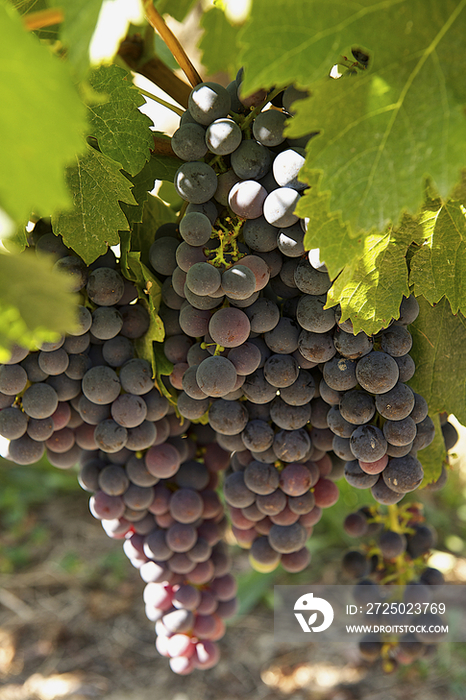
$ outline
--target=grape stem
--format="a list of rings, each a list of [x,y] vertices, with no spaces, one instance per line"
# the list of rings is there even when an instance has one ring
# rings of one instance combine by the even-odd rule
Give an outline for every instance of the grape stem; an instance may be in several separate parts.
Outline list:
[[[394,505],[388,505],[388,513],[389,517],[390,529],[395,532],[400,533],[404,530],[400,527],[399,518],[398,507],[395,503]]]
[[[177,158],[171,147],[171,139],[158,136],[154,135],[153,138],[154,142],[154,146],[151,150],[152,155],[160,155],[167,156],[173,158]]]
[[[164,107],[165,107],[180,116],[184,115],[184,110],[183,110],[155,95],[139,87],[137,88],[139,93],[152,100]]]
[[[238,248],[237,242],[237,238],[241,230],[243,222],[241,221],[234,224],[230,217],[225,218],[225,225],[220,223],[217,226],[216,231],[219,241],[219,246],[215,251],[215,256],[208,262],[216,267],[223,267],[227,269],[231,267],[233,263],[238,261],[242,256]],[[225,255],[227,254],[232,258],[233,262],[226,260]]]
[[[242,124],[242,129],[246,129],[249,125],[262,110],[265,105],[272,100],[279,94],[283,91],[283,88],[277,88],[270,92],[264,102],[260,105],[254,108],[245,118]]]
[[[57,24],[58,24],[64,21],[64,15],[63,10],[56,8],[52,8],[29,13],[27,16],[23,17],[23,22],[27,30],[32,31]]]
[[[152,0],[144,0],[144,7],[148,21],[155,31],[158,33],[169,49],[193,87],[203,82],[202,79],[191,62],[177,38],[166,24],[163,18],[154,6]]]
[[[159,87],[179,104],[187,110],[189,95],[191,91],[191,87],[177,76],[176,74],[163,63],[158,56],[153,55],[148,58],[145,54],[145,44],[143,39],[138,35],[127,36],[121,44],[117,54],[116,59],[121,59],[126,67],[135,72],[143,76]]]

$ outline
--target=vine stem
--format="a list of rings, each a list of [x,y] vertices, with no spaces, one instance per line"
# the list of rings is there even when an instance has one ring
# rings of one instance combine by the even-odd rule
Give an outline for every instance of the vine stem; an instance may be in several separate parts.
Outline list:
[[[180,116],[184,115],[184,110],[183,110],[155,95],[139,87],[138,88],[139,93],[145,96],[159,104],[167,108],[175,113]]]
[[[147,18],[150,24],[163,40],[175,58],[191,84],[194,87],[203,81],[188,57],[180,43],[168,26],[166,24],[163,18],[154,6],[152,0],[144,0],[144,6]]]
[[[261,111],[264,106],[269,102],[270,102],[279,94],[283,91],[283,88],[276,88],[268,94],[266,99],[259,105],[252,110],[245,118],[242,125],[243,129],[247,127],[255,118]]]
[[[391,530],[398,533],[402,532],[399,521],[398,514],[398,508],[396,504],[388,506],[388,510],[390,525]]]
[[[177,158],[171,147],[171,139],[158,136],[154,135],[153,139],[155,144],[151,150],[152,154],[166,156],[173,158]]]
[[[57,24],[58,24],[64,21],[64,14],[62,10],[58,8],[49,8],[51,9],[42,10],[30,13],[22,19],[27,30],[32,31]]]
[[[408,568],[407,570],[406,560],[404,554],[400,554],[395,560],[396,569],[396,573],[389,577],[387,577],[387,582],[394,579],[400,585],[404,585],[410,577],[405,575],[410,573]],[[392,505],[388,505],[388,511],[390,527],[391,530],[398,533],[403,533],[403,528],[399,519],[399,509],[397,504]]]

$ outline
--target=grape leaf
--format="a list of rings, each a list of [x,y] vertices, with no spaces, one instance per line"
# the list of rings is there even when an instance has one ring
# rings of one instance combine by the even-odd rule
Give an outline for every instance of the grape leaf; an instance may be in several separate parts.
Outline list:
[[[34,13],[49,9],[49,5],[47,0],[10,0],[10,4],[13,5],[20,15],[24,17],[32,12]],[[47,41],[56,41],[59,30],[59,24],[55,24],[33,30],[34,35],[41,39],[45,39]]]
[[[440,423],[440,419],[438,414],[432,414],[431,418],[435,426],[435,436],[433,442],[427,447],[418,452],[417,457],[423,466],[424,472],[424,478],[420,488],[436,481],[439,477],[441,473],[443,464],[446,462],[446,450]]]
[[[130,224],[140,223],[143,219],[143,211],[145,203],[148,199],[149,193],[154,187],[155,182],[159,166],[155,158],[150,158],[141,171],[136,176],[132,177],[125,173],[129,180],[133,185],[132,193],[138,205],[133,205],[121,204],[122,208]]]
[[[108,95],[108,101],[102,104],[96,104],[89,107],[90,117],[90,134],[98,139],[100,151],[122,165],[120,166],[131,175],[136,175],[144,166],[150,155],[150,149],[153,145],[153,137],[149,127],[153,124],[150,119],[139,111],[138,107],[146,103],[132,83],[130,74],[125,70],[116,66],[102,66],[92,72],[89,78],[89,82],[94,90]]]
[[[137,286],[139,299],[144,299],[151,319],[151,324],[146,337],[140,339],[141,351],[147,353],[143,356],[155,366],[155,360],[152,350],[152,342],[162,342],[165,334],[163,323],[158,314],[161,301],[161,284],[149,267],[149,250],[154,238],[154,234],[158,227],[164,223],[176,219],[176,215],[157,197],[150,195],[144,206],[144,212],[143,223],[134,225],[133,232],[121,232],[121,272]]]
[[[429,174],[441,196],[446,198],[458,178],[460,169],[464,164],[466,83],[461,73],[466,29],[466,5],[464,0],[446,0],[440,5],[432,0],[364,0],[356,5],[342,2],[323,3],[313,0],[303,3],[298,0],[254,0],[250,21],[242,35],[245,75],[243,87],[246,93],[265,87],[295,83],[310,90],[312,97],[296,102],[296,116],[291,120],[288,135],[296,136],[313,131],[321,131],[308,145],[306,163],[300,174],[305,181],[315,169],[323,172],[322,189],[332,191],[331,210],[342,212],[343,221],[349,221],[353,234],[376,227],[381,230],[390,222],[397,223],[402,210],[414,212],[421,206],[424,177]],[[347,56],[353,62],[351,47],[360,47],[370,56],[367,70],[347,69],[348,75],[337,80],[328,79],[330,68]],[[305,214],[307,200],[304,194],[300,213]]]
[[[19,253],[25,250],[28,245],[28,234],[24,225],[17,227],[13,234],[7,237],[2,239],[2,244],[6,250],[12,253]]]
[[[141,252],[143,261],[147,266],[149,263],[149,249],[154,240],[154,236],[157,230],[162,224],[176,221],[177,217],[172,209],[161,201],[159,197],[150,194],[147,201],[144,205],[143,218],[142,223],[134,225],[131,237],[132,248]]]
[[[183,20],[194,5],[197,0],[157,0],[155,5],[160,14],[168,13],[179,22]]]
[[[174,184],[168,181],[163,181],[161,185],[158,190],[158,197],[165,202],[169,204],[171,209],[176,212],[180,211],[183,203],[183,201],[179,196],[175,189]]]
[[[409,328],[413,338],[413,347],[410,353],[416,364],[416,373],[408,384],[427,400],[430,414],[446,411],[455,415],[463,425],[466,421],[466,354],[463,350],[466,346],[466,320],[462,314],[453,315],[447,300],[443,299],[433,308],[423,297],[419,297],[420,313],[417,319]]]
[[[420,222],[425,234],[425,242],[414,255],[411,261],[410,283],[414,285],[413,291],[417,295],[422,295],[432,304],[436,303],[445,295],[450,303],[453,313],[460,311],[466,315],[466,210],[460,202],[450,199],[439,208],[424,211]]]
[[[147,300],[148,311],[151,318],[152,332],[153,340],[160,342],[164,340],[164,329],[162,321],[157,313],[162,299],[161,292],[161,284],[145,264],[141,262],[141,255],[140,251],[129,251],[126,258],[126,262],[128,273],[128,278],[132,280],[138,288],[139,298]]]
[[[69,292],[69,282],[65,276],[53,269],[55,261],[51,256],[39,256],[29,250],[21,254],[0,254],[0,363],[9,358],[8,348],[14,343],[31,348],[38,346],[43,342],[53,340],[60,334],[73,329],[75,322],[75,313],[78,296]]]
[[[159,392],[167,398],[172,406],[177,410],[177,395],[175,390],[172,386],[167,387],[162,378],[162,377],[171,375],[173,369],[173,365],[165,356],[163,348],[163,343],[156,343],[153,344],[153,361],[152,365],[155,372],[155,382]]]
[[[2,136],[2,147],[0,151],[0,206],[17,224],[23,224],[33,210],[42,214],[47,214],[59,207],[70,205],[70,198],[65,185],[64,169],[77,153],[85,150],[85,143],[82,135],[85,130],[85,109],[74,86],[66,64],[50,53],[48,47],[42,46],[36,37],[25,31],[19,16],[11,6],[0,4],[0,63],[2,75],[0,86],[0,132]]]
[[[62,9],[64,13],[64,20],[60,28],[60,39],[67,48],[67,58],[72,65],[78,77],[83,77],[88,69],[90,60],[89,55],[89,48],[103,2],[103,0],[53,0],[52,4]]]
[[[304,239],[305,250],[320,249],[320,259],[325,262],[331,279],[335,278],[345,266],[351,265],[355,258],[359,258],[363,253],[363,236],[356,238],[350,238],[348,228],[342,222],[339,215],[329,215],[329,193],[321,194],[310,190],[309,194],[305,217],[309,219],[307,223],[307,229]],[[300,216],[300,201],[295,212]]]
[[[340,303],[342,312],[342,320],[351,319],[355,334],[362,330],[369,335],[375,334],[382,328],[386,327],[392,319],[398,316],[403,295],[409,296],[408,271],[405,258],[411,237],[405,237],[395,230],[390,229],[384,233],[369,234],[364,240],[364,251],[362,257],[354,259],[352,264],[346,266],[329,291],[327,305],[329,307]]]
[[[150,323],[149,328],[143,336],[133,341],[135,348],[138,357],[145,359],[152,366],[152,377],[155,381],[154,382],[160,390],[159,383],[157,379],[159,375],[159,365],[157,361],[154,349],[163,337],[163,324],[159,316],[151,314],[149,309],[149,305],[145,304],[146,308],[150,315]]]
[[[160,155],[152,155],[153,165],[153,172],[156,178],[157,179],[165,181],[174,182],[175,175],[179,167],[185,162],[175,157]]]
[[[92,148],[88,147],[87,153],[72,166],[67,169],[66,178],[74,203],[74,210],[58,212],[52,218],[54,232],[61,235],[66,245],[76,251],[88,265],[107,251],[107,247],[119,243],[118,230],[128,230],[128,222],[119,205],[119,201],[134,205],[136,201],[132,195],[130,183],[119,170],[119,164]]]
[[[208,74],[212,75],[218,72],[225,72],[233,79],[239,67],[238,61],[237,42],[237,38],[240,27],[237,25],[232,25],[227,19],[224,12],[216,6],[214,8],[204,13],[201,19],[201,27],[205,30],[199,43],[198,47],[202,54],[202,64],[205,68]],[[229,47],[227,51],[225,47]]]

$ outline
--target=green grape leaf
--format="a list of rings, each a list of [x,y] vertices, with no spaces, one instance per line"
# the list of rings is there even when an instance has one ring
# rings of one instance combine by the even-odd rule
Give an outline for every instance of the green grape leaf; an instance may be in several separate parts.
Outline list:
[[[131,239],[130,233],[122,232],[121,239],[121,270],[124,276],[135,284],[138,291],[138,296],[149,314],[150,322],[147,332],[140,338],[136,339],[134,343],[137,355],[150,363],[153,371],[152,377],[156,380],[158,370],[154,352],[154,343],[162,343],[165,334],[163,323],[158,313],[161,301],[161,284],[149,269],[141,260],[141,251],[130,251]]]
[[[425,175],[430,176],[441,196],[446,198],[457,180],[464,164],[466,83],[462,74],[462,60],[466,30],[466,3],[462,0],[444,0],[440,5],[432,0],[364,0],[356,5],[338,0],[329,4],[310,0],[304,3],[299,0],[254,0],[250,20],[242,35],[243,49],[241,57],[245,68],[243,89],[247,94],[263,87],[293,83],[310,91],[312,96],[296,103],[296,114],[289,124],[288,135],[297,136],[314,131],[321,132],[308,143],[306,163],[300,174],[306,181],[315,170],[322,172],[322,191],[331,191],[331,210],[342,212],[343,221],[348,221],[354,236],[359,230],[384,229],[389,222],[397,224],[402,211],[416,212],[421,205]],[[351,48],[363,49],[370,58],[365,70],[360,63],[355,68]],[[328,77],[331,67],[339,63],[344,76],[334,80]],[[304,194],[301,213],[306,207]]]
[[[408,277],[408,270],[405,257],[411,240],[391,229],[383,233],[369,234],[364,240],[364,251],[362,257],[354,259],[352,264],[346,266],[334,283],[328,294],[327,308],[340,303],[343,321],[350,318],[356,334],[362,330],[370,336],[388,325],[391,320],[399,315],[399,310],[403,295],[409,296]]]
[[[320,249],[320,259],[325,262],[332,281],[338,275],[345,266],[351,266],[354,260],[362,256],[364,248],[364,237],[350,238],[348,227],[342,223],[340,216],[329,214],[329,193],[319,194],[312,189],[307,200],[306,213],[301,216],[308,218],[307,229],[304,239],[305,250]],[[297,205],[296,213],[300,215],[301,201]]]
[[[64,168],[78,153],[85,150],[84,134],[86,127],[86,110],[79,97],[65,63],[52,55],[48,47],[41,45],[36,37],[25,30],[20,17],[10,5],[0,4],[0,63],[2,75],[0,86],[0,132],[2,136],[2,147],[0,151],[0,207],[17,223],[22,225],[27,220],[32,210],[45,215],[60,207],[70,206],[70,197],[65,185]]]
[[[130,224],[136,224],[143,221],[143,214],[144,206],[150,196],[150,192],[154,187],[157,177],[157,173],[159,166],[155,158],[150,158],[141,171],[133,177],[128,174],[124,173],[133,186],[132,193],[138,205],[121,204],[122,208]]]
[[[182,22],[185,17],[195,4],[196,0],[156,0],[155,5],[160,14],[169,14],[179,22]]]
[[[158,374],[158,364],[157,364],[154,350],[154,346],[159,343],[161,338],[163,338],[163,324],[159,316],[150,312],[150,304],[145,303],[146,309],[150,315],[150,324],[146,333],[140,338],[133,341],[137,356],[148,361],[152,368],[152,378],[154,379],[154,383],[158,386],[158,382],[157,378]]]
[[[422,488],[436,481],[439,477],[441,473],[443,464],[446,462],[446,450],[440,423],[440,419],[438,414],[432,414],[431,418],[435,426],[435,436],[433,442],[427,447],[418,452],[417,457],[423,466],[424,472],[424,478],[420,488]]]
[[[440,206],[430,210],[424,210],[420,224],[423,228],[425,243],[415,253],[411,261],[410,284],[414,285],[413,292],[417,295],[422,295],[432,304],[439,302],[442,297],[446,296],[450,303],[453,313],[461,312],[466,316],[466,209],[459,201],[450,200]]]
[[[216,6],[210,10],[204,13],[201,19],[201,27],[205,30],[199,43],[198,47],[202,55],[202,64],[209,75],[213,75],[218,72],[225,72],[233,79],[239,67],[238,61],[237,40],[240,27],[237,25],[232,25],[227,19],[224,12]]]
[[[10,355],[8,350],[13,343],[32,348],[39,346],[42,342],[53,340],[59,335],[72,330],[75,324],[75,314],[78,296],[69,292],[69,282],[65,275],[52,269],[55,261],[51,256],[40,256],[31,251],[27,251],[21,254],[0,254],[0,362],[4,362]]]
[[[142,263],[147,269],[150,264],[149,257],[149,251],[154,239],[155,232],[162,224],[175,221],[176,217],[173,211],[156,196],[150,195],[144,206],[144,215],[142,223],[135,224],[132,232],[120,232],[121,246],[121,266],[123,274],[129,279],[139,285],[141,289],[142,299],[144,297],[147,279],[152,279],[147,277],[140,266]],[[154,305],[156,312],[158,310],[160,303],[160,294]],[[154,290],[156,285],[161,288],[160,284],[155,277],[151,284],[155,279]],[[139,256],[135,264],[134,255]]]
[[[153,172],[155,175],[156,179],[164,181],[174,182],[175,175],[179,167],[185,162],[175,157],[160,155],[152,155],[153,167]]]
[[[177,218],[172,209],[168,206],[158,197],[150,194],[144,206],[143,218],[142,223],[134,225],[131,239],[132,241],[132,248],[141,252],[141,258],[147,266],[149,263],[149,249],[154,241],[154,237],[157,230],[162,224],[175,222]]]
[[[90,117],[90,134],[97,139],[101,152],[121,164],[121,167],[131,175],[136,175],[144,166],[146,162],[150,157],[150,149],[153,145],[153,135],[149,128],[152,123],[150,119],[139,111],[138,107],[144,104],[144,100],[132,83],[130,74],[125,70],[114,65],[109,66],[102,66],[94,70],[89,77],[89,82],[95,91],[108,95],[108,101],[102,104],[95,104],[89,107]]]
[[[66,180],[74,201],[74,210],[58,212],[52,218],[54,232],[62,236],[66,245],[74,250],[89,265],[98,257],[106,252],[108,247],[119,243],[118,230],[128,230],[128,222],[120,206],[119,201],[135,205],[135,200],[131,193],[131,184],[120,171],[119,164],[89,146],[87,152],[74,166],[67,168]]]
[[[24,225],[17,227],[13,234],[8,237],[2,239],[2,244],[6,250],[12,253],[19,253],[25,250],[28,245],[28,234]]]
[[[141,251],[128,251],[125,262],[126,269],[123,273],[137,286],[140,298],[147,300],[150,314],[158,318],[157,326],[159,330],[156,340],[161,341],[164,339],[163,325],[157,314],[161,301],[161,284],[145,264],[141,260]]]
[[[138,355],[148,360],[153,368],[153,376],[157,379],[159,367],[154,350],[153,343],[162,343],[165,335],[163,323],[158,313],[161,301],[161,284],[149,268],[149,250],[154,238],[155,231],[162,224],[176,219],[175,215],[171,209],[155,196],[150,195],[144,206],[144,216],[141,224],[136,224],[132,232],[121,232],[121,270],[124,276],[133,281],[138,290],[139,298],[144,300],[151,319],[149,330],[142,338],[135,341]],[[156,382],[160,383],[160,377]]]
[[[72,64],[77,76],[83,77],[88,70],[90,61],[89,48],[103,2],[103,0],[53,0],[53,5],[62,9],[64,13],[64,20],[60,28],[60,39],[67,48],[67,59]]]
[[[466,320],[462,314],[453,315],[448,302],[444,298],[433,308],[423,297],[419,297],[420,312],[418,318],[409,328],[413,338],[413,347],[410,353],[416,364],[416,371],[409,383],[413,390],[422,395],[428,403],[430,415],[445,411],[454,414],[462,424],[466,424],[466,354],[463,350],[466,346]]]
[[[165,202],[169,204],[173,211],[180,211],[183,201],[179,196],[172,182],[167,181],[163,181],[158,191],[158,196]]]
[[[49,3],[45,0],[9,0],[10,4],[18,11],[21,16],[25,18],[29,13],[34,12],[34,13],[49,9]],[[33,30],[35,36],[41,39],[44,39],[48,41],[56,41],[60,26],[59,24],[54,24],[38,29]]]
[[[170,385],[167,389],[167,387],[162,379],[163,376],[169,376],[173,370],[173,365],[165,356],[163,348],[163,343],[156,343],[153,344],[153,353],[154,357],[153,362],[153,368],[155,372],[155,382],[159,392],[167,398],[172,406],[177,407],[177,395],[175,389]]]

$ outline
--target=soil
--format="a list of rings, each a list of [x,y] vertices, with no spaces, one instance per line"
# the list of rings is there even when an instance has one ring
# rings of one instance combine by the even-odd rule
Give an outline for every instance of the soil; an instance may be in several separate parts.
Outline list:
[[[187,677],[176,677],[155,650],[153,628],[144,615],[142,600],[143,585],[138,574],[122,556],[121,543],[109,540],[99,525],[88,513],[86,499],[75,495],[63,496],[31,513],[30,532],[39,530],[49,534],[31,547],[31,562],[17,572],[0,574],[0,700],[86,700],[90,699],[123,700],[305,700],[454,700],[466,697],[464,659],[449,651],[414,667],[402,668],[390,675],[384,674],[379,664],[371,665],[361,662],[352,649],[339,656],[320,645],[291,651],[274,642],[272,609],[262,603],[233,622],[221,643],[222,658],[217,667],[207,672],[195,672]],[[237,572],[248,570],[246,554],[236,555],[234,566]],[[338,564],[336,556],[323,576],[323,580],[332,578]]]

